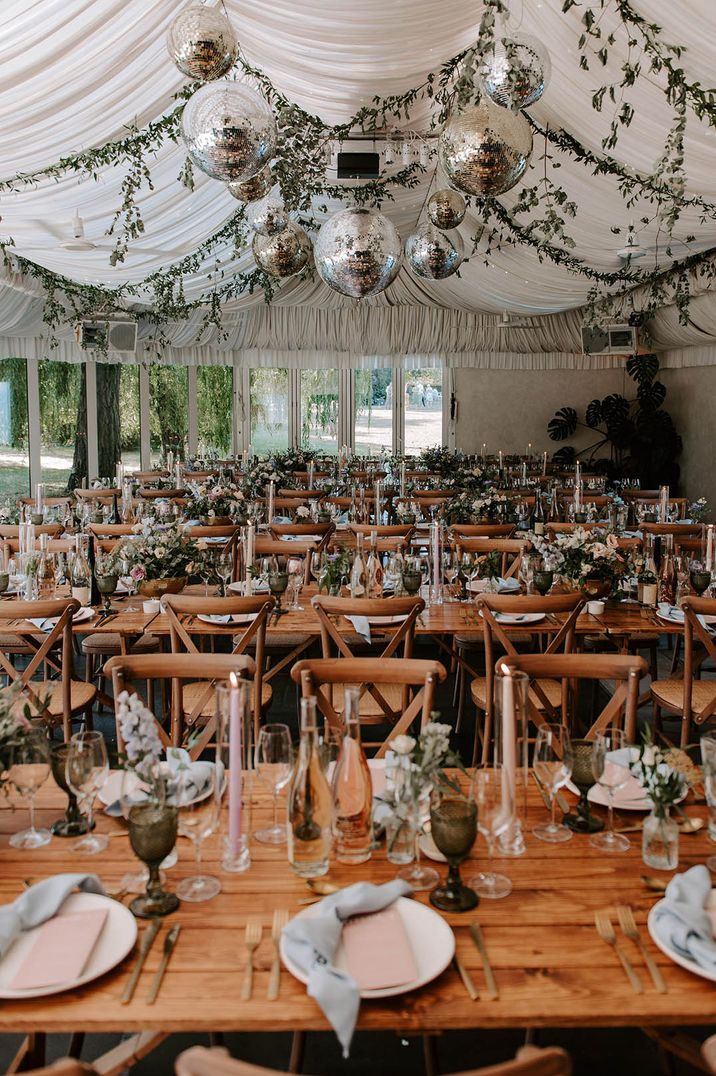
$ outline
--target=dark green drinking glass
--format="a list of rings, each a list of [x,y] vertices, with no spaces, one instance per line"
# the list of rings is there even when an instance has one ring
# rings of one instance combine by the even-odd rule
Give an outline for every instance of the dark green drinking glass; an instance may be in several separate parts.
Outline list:
[[[67,794],[68,802],[64,817],[55,821],[50,827],[51,833],[56,836],[65,837],[73,837],[80,836],[88,832],[87,818],[80,812],[75,795],[69,787],[66,778],[66,764],[70,743],[53,744],[50,753],[50,761],[52,773],[56,784]]]
[[[604,829],[604,823],[591,815],[588,793],[595,783],[592,767],[592,762],[594,747],[593,741],[582,739],[572,739],[571,744],[573,752],[573,758],[571,780],[580,792],[580,798],[576,806],[575,813],[568,813],[563,820],[565,825],[575,832],[584,833],[595,833]]]
[[[457,794],[436,795],[431,806],[431,835],[437,847],[447,859],[449,866],[448,874],[444,883],[430,893],[430,902],[442,911],[453,912],[463,912],[475,908],[480,900],[474,890],[462,884],[458,865],[466,858],[476,839],[477,827],[477,808],[475,803]]]
[[[162,888],[159,869],[161,863],[174,847],[177,836],[177,808],[166,803],[150,801],[131,807],[128,815],[129,837],[131,846],[136,856],[148,866],[149,874],[145,893],[131,902],[130,909],[136,917],[155,918],[169,914],[178,908],[179,900],[176,894],[168,892]]]

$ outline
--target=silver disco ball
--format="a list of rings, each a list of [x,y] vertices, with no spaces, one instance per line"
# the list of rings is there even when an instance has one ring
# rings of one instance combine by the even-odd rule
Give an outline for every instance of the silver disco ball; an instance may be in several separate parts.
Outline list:
[[[405,245],[405,254],[408,266],[417,275],[425,279],[441,280],[453,275],[462,262],[464,254],[463,242],[459,232],[448,233],[438,229],[431,224],[426,223],[407,239]]]
[[[540,40],[528,34],[516,33],[495,40],[494,47],[484,58],[478,72],[484,89],[489,98],[498,105],[515,111],[532,105],[542,97],[551,76],[551,61],[547,49]]]
[[[364,208],[349,208],[340,211],[322,225],[315,242],[314,254],[317,271],[327,285],[341,294],[357,298],[361,298],[384,291],[398,274],[402,258],[401,239],[395,227],[389,219],[377,211]]]
[[[466,204],[463,198],[458,192],[446,188],[436,191],[430,198],[427,205],[427,212],[430,220],[435,227],[444,230],[451,230],[457,227],[464,218],[466,210]]]
[[[228,190],[236,199],[246,203],[254,202],[265,197],[274,185],[274,181],[269,166],[266,166],[251,179],[244,182],[229,182],[227,186]]]
[[[273,114],[267,102],[252,88],[237,82],[210,83],[197,90],[186,103],[182,118],[182,133],[190,157],[199,168],[213,178],[225,181],[243,182],[255,176],[274,155],[276,146],[276,126]]]
[[[532,133],[528,122],[524,115],[501,108],[485,98],[476,106],[471,106],[451,117],[446,124],[439,138],[439,159],[450,181],[463,192],[484,197],[498,195],[512,188],[522,177],[528,166],[532,151]]]
[[[270,275],[279,278],[289,277],[299,272],[308,264],[311,254],[311,243],[306,231],[290,220],[285,229],[277,235],[268,237],[256,234],[251,245],[257,266]]]
[[[269,195],[250,205],[247,214],[247,220],[249,225],[257,234],[265,236],[277,235],[285,229],[289,221],[289,216],[278,188],[274,188]]]
[[[232,27],[226,14],[218,8],[209,8],[199,4],[191,4],[176,16],[167,34],[167,46],[170,57],[181,72],[191,78],[206,82],[219,78],[229,71],[237,58],[238,44]]]

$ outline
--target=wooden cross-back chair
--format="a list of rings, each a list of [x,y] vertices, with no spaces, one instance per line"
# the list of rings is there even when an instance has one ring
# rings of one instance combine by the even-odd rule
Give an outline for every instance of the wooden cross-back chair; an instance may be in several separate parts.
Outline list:
[[[270,557],[303,560],[303,585],[307,586],[310,582],[310,569],[312,555],[324,549],[327,543],[328,535],[315,540],[298,540],[274,539],[260,536],[255,539],[254,554],[256,558]],[[245,568],[242,549],[241,569],[240,570],[243,578]]]
[[[227,634],[232,640],[232,656],[247,654],[249,647],[253,645],[256,665],[253,679],[252,706],[255,728],[258,732],[262,711],[268,707],[272,696],[271,686],[263,682],[265,643],[268,617],[274,606],[272,599],[263,596],[247,597],[234,596],[223,598],[187,595],[166,595],[162,599],[162,609],[169,622],[172,654],[200,654],[199,649],[192,637],[190,621],[182,619],[208,614],[252,616],[248,623],[230,623],[214,627],[221,634]],[[212,686],[186,684],[182,690],[181,711],[183,729],[192,728],[200,718],[213,718],[212,701]]]
[[[112,501],[115,496],[119,498],[122,494],[121,488],[95,487],[92,488],[75,488],[73,492],[76,502],[80,501],[90,503],[99,502],[108,503]]]
[[[373,618],[394,617],[399,619],[390,624],[374,623],[371,627],[371,645],[382,647],[380,653],[374,656],[382,661],[395,657],[411,658],[414,638],[415,622],[426,605],[421,597],[377,599],[356,599],[316,595],[311,601],[320,623],[322,658],[354,659],[356,655],[351,647],[365,649],[365,641],[351,628],[339,630],[340,617],[360,617]],[[409,702],[408,688],[400,680],[390,688],[390,681],[382,680],[382,685],[389,685],[381,691],[371,683],[361,684],[360,722],[367,724],[389,724],[394,725]]]
[[[485,556],[493,552],[501,554],[501,565],[500,574],[502,578],[516,577],[519,571],[521,558],[531,547],[531,543],[527,539],[481,538],[460,538],[455,540],[453,547],[458,555],[465,553],[481,556]]]
[[[206,681],[210,699],[213,700],[215,683],[227,681],[232,672],[242,679],[252,680],[256,665],[250,656],[242,654],[173,653],[129,656],[119,655],[110,658],[104,669],[112,678],[116,714],[116,700],[123,691],[139,694],[134,686],[138,681],[158,680],[171,680],[172,684],[170,713],[161,717],[169,717],[169,732],[161,720],[157,719],[158,735],[164,747],[183,745],[179,734],[182,727],[182,690],[185,681]],[[212,701],[210,716],[189,749],[192,758],[197,759],[210,742],[215,733],[216,724]],[[125,749],[120,728],[117,720],[117,748],[120,753]]]
[[[405,553],[409,548],[412,541],[401,536],[388,536],[386,537],[378,537],[376,543],[376,552],[381,553]],[[357,535],[349,530],[333,536],[330,547],[335,550],[343,549],[353,551],[357,549]],[[369,542],[365,541],[364,546],[364,553],[367,557],[369,550]],[[369,526],[369,531],[377,528]]]
[[[328,539],[335,530],[334,522],[321,523],[309,520],[304,522],[278,523],[272,522],[268,528],[270,536],[277,540],[290,536],[298,537],[317,536]]]
[[[417,689],[409,703],[399,712],[385,713],[378,719],[381,724],[391,723],[391,730],[384,741],[365,742],[366,747],[377,747],[376,757],[384,757],[390,741],[397,735],[408,733],[414,721],[419,717],[421,730],[427,723],[434,708],[435,689],[438,683],[446,680],[447,672],[440,662],[422,659],[373,657],[306,659],[295,664],[291,670],[291,677],[301,688],[302,697],[316,696],[318,708],[331,728],[344,729],[342,697],[338,709],[335,704],[337,686],[357,685],[362,692],[371,691],[384,702],[386,697],[378,690],[398,686],[407,694],[411,687]],[[323,686],[331,689],[328,693],[322,691]],[[361,725],[366,720],[361,712]]]
[[[699,620],[699,616],[716,616],[716,599],[689,597],[683,601],[684,619],[684,655],[682,676],[651,681],[651,692],[655,725],[660,725],[662,710],[681,717],[680,747],[686,747],[689,742],[692,723],[701,725],[713,720],[716,713],[716,680],[701,678],[701,666],[707,658],[716,663],[716,638],[710,633],[709,628]]]
[[[292,473],[294,478],[305,487],[308,488],[309,474],[307,470],[300,471],[293,471]],[[330,477],[330,472],[325,470],[314,470],[313,477],[314,482],[320,480]]]
[[[660,497],[658,491],[650,495],[639,494],[633,497],[635,505],[643,505],[651,508],[656,507],[660,504]],[[689,503],[689,499],[685,497],[669,497],[668,504],[670,508],[676,506],[679,510],[680,518],[684,517]]]
[[[17,684],[26,700],[33,716],[43,716],[53,724],[62,724],[64,740],[69,740],[72,733],[72,717],[84,712],[86,724],[91,727],[91,712],[96,693],[96,686],[74,678],[72,632],[72,616],[81,607],[76,599],[54,599],[38,601],[3,601],[0,611],[3,620],[8,620],[0,628],[4,639],[16,640],[18,646],[28,647],[31,657],[23,670],[16,669],[5,651],[0,649],[0,668],[10,684]],[[28,618],[45,618],[59,617],[55,626],[45,633],[27,622]],[[59,679],[33,679],[42,665],[55,671]]]
[[[72,498],[71,494],[56,496],[46,496],[42,498],[42,504],[44,507],[53,508],[64,506],[68,506]],[[35,506],[37,502],[36,497],[30,496],[23,496],[17,498],[15,503],[19,506],[27,506],[25,505]]]
[[[148,471],[143,471],[139,470],[127,475],[127,477],[144,486],[150,485],[153,481],[166,480],[169,478],[169,472],[166,470],[156,471],[152,470]]]
[[[529,654],[509,655],[497,660],[498,671],[503,667],[526,673],[534,683],[535,691],[540,681],[561,681],[562,697],[562,723],[566,724],[570,686],[582,680],[597,681],[615,681],[616,689],[601,712],[593,721],[583,738],[593,740],[598,732],[604,732],[610,727],[621,724],[630,743],[635,743],[637,734],[637,715],[640,681],[649,669],[643,658],[633,655],[577,654]]]
[[[128,523],[113,524],[112,523],[89,524],[87,529],[95,538],[104,539],[116,539],[129,536],[136,533],[134,524]]]
[[[66,554],[74,551],[75,547],[75,541],[73,536],[69,538],[52,538],[48,539],[47,548],[48,553],[53,554],[62,553]],[[20,543],[19,539],[12,538],[8,539],[1,539],[2,549],[2,555],[6,563],[8,557],[19,554],[20,550]],[[39,543],[36,539],[35,550],[38,554],[40,552]]]
[[[232,582],[238,578],[239,564],[239,541],[242,527],[236,525],[216,526],[195,525],[183,528],[185,536],[200,542],[209,538],[217,540],[206,544],[206,552],[214,551],[232,555]]]
[[[136,491],[136,496],[143,500],[158,500],[163,499],[172,500],[184,497],[186,491],[182,488],[157,489],[143,486]]]
[[[415,532],[415,526],[412,524],[363,524],[348,522],[348,532],[354,535],[363,534],[365,539],[369,540],[374,531],[378,540],[386,538],[397,538],[402,539],[403,544],[407,544]]]
[[[667,524],[642,522],[639,527],[644,535],[649,534],[656,536],[673,535],[675,540],[688,537],[700,537],[702,533],[702,524],[671,523]]]
[[[295,489],[281,488],[277,491],[277,496],[282,499],[303,501],[313,499],[319,500],[325,495],[323,490],[312,488],[306,488]]]
[[[448,541],[456,542],[463,538],[512,538],[517,526],[511,523],[503,524],[463,524],[457,523],[448,528]]]
[[[35,526],[34,532],[37,539],[42,534],[46,534],[51,537],[58,537],[62,530],[62,525],[58,523],[52,524],[44,524]],[[15,524],[2,524],[0,527],[0,539],[19,539],[19,525]]]
[[[494,671],[497,658],[496,645],[510,658],[518,656],[514,643],[505,629],[521,631],[519,622],[504,626],[497,620],[495,614],[502,613],[528,614],[533,613],[545,614],[545,625],[557,628],[551,636],[544,652],[548,654],[569,653],[574,648],[576,620],[585,603],[584,597],[579,594],[545,596],[523,595],[492,595],[482,594],[476,600],[476,607],[482,616],[486,675],[475,677],[471,684],[471,696],[477,711],[484,715],[483,729],[476,718],[473,758],[477,757],[478,741],[482,740],[482,761],[486,762],[489,756],[494,714]],[[532,686],[529,699],[530,718],[537,725],[552,721],[560,721],[564,701],[560,684],[545,679]],[[564,622],[555,619],[558,615],[565,615]]]

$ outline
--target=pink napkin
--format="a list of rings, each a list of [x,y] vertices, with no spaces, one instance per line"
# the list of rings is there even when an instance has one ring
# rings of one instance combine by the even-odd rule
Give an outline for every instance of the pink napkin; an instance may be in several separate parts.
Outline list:
[[[605,777],[608,782],[624,780],[625,771],[628,775],[625,783],[614,792],[614,804],[625,803],[644,800],[645,792],[638,779],[623,767],[607,759],[604,770]]]
[[[344,925],[342,939],[349,972],[361,990],[373,990],[405,985],[417,978],[417,968],[401,915],[394,904],[378,912],[351,917]]]
[[[107,915],[106,908],[58,915],[48,920],[37,930],[34,942],[11,984],[11,988],[20,990],[38,989],[72,981],[82,974],[103,928]]]
[[[380,768],[369,765],[373,794],[374,797],[382,795],[386,789],[386,777],[385,768],[381,766]]]

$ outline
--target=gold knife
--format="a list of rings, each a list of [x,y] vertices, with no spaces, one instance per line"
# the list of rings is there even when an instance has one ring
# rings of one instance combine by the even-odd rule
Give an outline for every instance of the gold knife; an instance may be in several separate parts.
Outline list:
[[[147,1004],[153,1004],[156,1000],[170,957],[181,929],[181,924],[176,924],[169,931],[165,939],[162,959],[158,968],[147,998]]]
[[[133,996],[138,980],[140,974],[147,956],[162,925],[161,920],[155,919],[148,926],[144,932],[140,943],[139,950],[130,978],[120,999],[121,1004],[126,1004],[130,1002]]]
[[[489,960],[480,925],[474,921],[469,928],[471,936],[481,958],[487,987],[488,995],[491,1000],[498,1000],[499,994],[493,971]]]
[[[458,956],[455,953],[453,961],[468,994],[472,1001],[479,1001],[479,994],[475,987],[473,982],[466,968]]]

